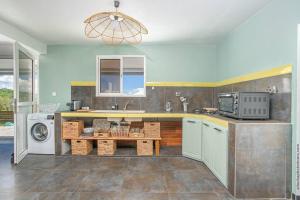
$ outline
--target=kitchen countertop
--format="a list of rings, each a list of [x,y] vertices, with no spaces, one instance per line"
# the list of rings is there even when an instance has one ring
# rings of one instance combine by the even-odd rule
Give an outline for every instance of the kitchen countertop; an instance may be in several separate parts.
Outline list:
[[[62,118],[63,117],[69,118],[76,117],[90,118],[95,117],[118,117],[139,118],[184,118],[184,117],[197,119],[206,120],[209,122],[211,122],[223,127],[228,128],[229,123],[280,123],[284,123],[286,124],[288,122],[284,122],[273,120],[238,120],[222,116],[216,114],[212,115],[206,114],[184,113],[173,113],[171,112],[153,113],[105,113],[85,112],[68,111],[64,112],[60,112]]]

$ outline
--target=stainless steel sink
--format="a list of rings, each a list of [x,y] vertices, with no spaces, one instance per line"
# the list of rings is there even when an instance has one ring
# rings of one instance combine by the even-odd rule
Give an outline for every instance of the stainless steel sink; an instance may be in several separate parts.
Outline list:
[[[97,113],[145,113],[145,110],[94,110],[90,112]]]

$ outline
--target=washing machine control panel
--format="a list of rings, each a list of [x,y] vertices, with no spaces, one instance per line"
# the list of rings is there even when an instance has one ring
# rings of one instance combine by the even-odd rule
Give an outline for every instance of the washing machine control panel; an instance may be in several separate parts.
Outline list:
[[[54,120],[54,115],[47,115],[47,120]]]

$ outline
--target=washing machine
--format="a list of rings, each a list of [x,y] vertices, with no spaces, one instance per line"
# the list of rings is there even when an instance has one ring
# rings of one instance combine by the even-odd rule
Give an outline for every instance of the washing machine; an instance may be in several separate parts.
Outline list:
[[[55,145],[54,124],[54,114],[40,113],[33,113],[28,115],[27,121],[28,133],[28,153],[35,154],[55,154]]]

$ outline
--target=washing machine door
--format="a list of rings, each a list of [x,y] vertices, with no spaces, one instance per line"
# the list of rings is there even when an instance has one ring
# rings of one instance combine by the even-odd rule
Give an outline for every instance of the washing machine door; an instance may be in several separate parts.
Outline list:
[[[34,141],[35,140],[37,142],[44,142],[48,139],[49,131],[47,127],[44,123],[36,123],[32,126],[31,131],[31,135]]]

